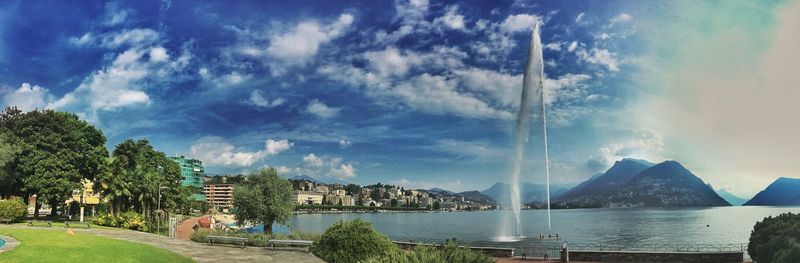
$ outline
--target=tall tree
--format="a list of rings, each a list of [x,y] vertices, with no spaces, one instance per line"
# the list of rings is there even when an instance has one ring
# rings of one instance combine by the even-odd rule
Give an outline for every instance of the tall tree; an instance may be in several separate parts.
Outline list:
[[[279,177],[275,168],[261,169],[247,178],[248,184],[239,185],[234,189],[233,196],[233,212],[239,225],[252,224],[262,224],[264,227],[264,232],[268,234],[272,232],[272,225],[275,223],[285,223],[288,219],[294,209],[295,204],[292,199],[292,184],[287,180]]]
[[[38,217],[39,200],[46,200],[51,206],[53,215],[57,211],[58,205],[71,196],[73,190],[80,189],[82,179],[92,180],[103,171],[108,152],[105,146],[106,139],[100,130],[81,120],[75,114],[50,110],[36,110],[24,113],[16,108],[7,108],[0,116],[0,131],[8,134],[19,150],[12,162],[6,164],[5,173],[15,177],[21,186],[16,193],[26,197],[30,194],[37,194],[37,208],[34,217]]]
[[[146,139],[136,141],[128,139],[115,146],[112,156],[109,173],[105,173],[98,181],[102,192],[112,200],[112,213],[118,213],[130,207],[139,212],[146,218],[151,217],[159,202],[159,192],[163,200],[169,200],[180,194],[180,167],[174,162],[168,159],[164,153],[155,150]]]

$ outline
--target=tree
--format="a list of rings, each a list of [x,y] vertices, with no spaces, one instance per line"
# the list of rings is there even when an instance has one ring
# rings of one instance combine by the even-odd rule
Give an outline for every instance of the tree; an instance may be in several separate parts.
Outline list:
[[[20,188],[21,183],[18,177],[16,177],[12,171],[7,170],[7,164],[11,164],[17,157],[20,148],[11,140],[11,136],[4,132],[0,132],[0,197],[8,197],[17,192]]]
[[[295,205],[292,199],[292,185],[288,180],[280,178],[274,168],[262,169],[248,176],[248,183],[243,185],[237,185],[233,193],[233,203],[234,209],[233,213],[237,220],[238,225],[250,224],[263,224],[265,233],[271,234],[273,223],[285,223],[291,215]]]
[[[115,146],[108,170],[96,181],[101,193],[109,198],[112,203],[112,214],[118,215],[122,212],[132,209],[138,212],[147,220],[154,220],[154,212],[158,206],[160,192],[165,205],[161,208],[178,208],[178,204],[184,204],[174,199],[185,197],[185,191],[180,184],[180,167],[173,161],[168,159],[164,153],[154,149],[147,140],[143,139],[135,141],[128,139]]]
[[[756,262],[796,262],[800,261],[800,214],[785,213],[775,217],[769,216],[762,221],[756,223],[750,237],[748,247],[748,253]]]
[[[50,110],[35,110],[24,113],[13,107],[7,109],[0,114],[0,133],[5,133],[14,144],[18,147],[16,157],[5,165],[4,173],[6,178],[13,177],[11,182],[19,186],[11,194],[27,197],[31,194],[37,194],[36,212],[33,216],[38,217],[38,209],[40,205],[40,200],[45,200],[50,203],[53,215],[57,210],[58,205],[71,196],[73,190],[80,189],[82,179],[92,180],[103,171],[108,152],[105,146],[106,139],[101,131],[81,120],[75,114]]]
[[[389,239],[388,237],[374,230],[371,223],[357,219],[353,221],[339,222],[328,228],[317,243],[312,247],[312,251],[315,255],[328,262],[346,263],[351,262],[360,262],[368,258],[385,254],[398,249]]]
[[[355,195],[360,193],[361,189],[362,188],[358,185],[350,183],[344,187],[345,190],[348,195]]]

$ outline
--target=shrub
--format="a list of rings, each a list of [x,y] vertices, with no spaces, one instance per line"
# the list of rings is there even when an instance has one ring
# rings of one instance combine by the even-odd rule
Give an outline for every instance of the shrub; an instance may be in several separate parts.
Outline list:
[[[27,208],[21,198],[12,198],[5,200],[0,200],[0,218],[6,218],[11,219],[15,221],[21,219],[25,217],[27,213]]]
[[[96,217],[93,221],[96,224],[101,226],[118,227],[119,227],[119,225],[118,218],[108,213],[103,213]]]
[[[752,259],[758,262],[796,262],[800,261],[800,214],[785,213],[773,218],[771,216],[766,218],[762,221],[756,223],[750,237],[748,247],[748,252]]]
[[[102,226],[117,227],[134,230],[141,231],[146,231],[149,229],[147,224],[143,217],[139,214],[132,211],[127,212],[123,213],[119,216],[115,216],[107,213],[101,214],[94,219],[94,223]]]
[[[386,255],[398,249],[389,239],[388,237],[375,231],[370,223],[357,219],[356,220],[344,222],[339,222],[327,229],[312,249],[313,253],[322,259],[328,262],[344,263],[355,262],[359,262],[368,258],[382,255]]]
[[[128,211],[120,215],[119,221],[122,228],[140,231],[148,231],[148,227],[146,222],[144,218],[138,213],[132,211]]]
[[[459,247],[457,243],[452,241],[447,241],[443,247],[425,246],[417,246],[414,251],[406,251],[396,250],[386,254],[374,256],[362,261],[364,263],[377,263],[382,262],[405,263],[446,263],[451,262],[474,263],[489,263],[494,262],[494,260],[480,252],[473,251],[467,248]]]

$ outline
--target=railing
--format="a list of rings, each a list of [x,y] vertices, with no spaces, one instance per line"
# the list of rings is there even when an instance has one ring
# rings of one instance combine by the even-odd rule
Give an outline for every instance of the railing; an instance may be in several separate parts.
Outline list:
[[[644,252],[747,252],[747,243],[717,244],[699,244],[679,243],[677,244],[594,244],[590,245],[578,244],[569,244],[570,250],[593,251],[621,251]]]

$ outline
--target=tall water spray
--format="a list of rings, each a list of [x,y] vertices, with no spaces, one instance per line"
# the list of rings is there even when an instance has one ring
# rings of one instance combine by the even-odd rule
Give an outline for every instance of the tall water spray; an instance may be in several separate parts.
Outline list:
[[[512,161],[512,166],[510,184],[510,200],[515,222],[514,233],[511,233],[511,227],[506,225],[503,230],[503,235],[507,237],[512,236],[522,236],[520,215],[521,209],[520,178],[522,174],[522,162],[524,158],[525,146],[528,140],[533,116],[537,117],[543,133],[545,161],[546,183],[547,187],[548,225],[548,232],[550,228],[549,171],[549,158],[547,148],[547,142],[544,95],[543,90],[543,59],[539,27],[537,22],[533,27],[528,55],[528,59],[523,78],[523,86],[519,110],[517,114],[515,130],[514,131],[514,153]],[[509,223],[510,219],[505,221],[505,225]],[[533,111],[537,111],[535,116]]]

